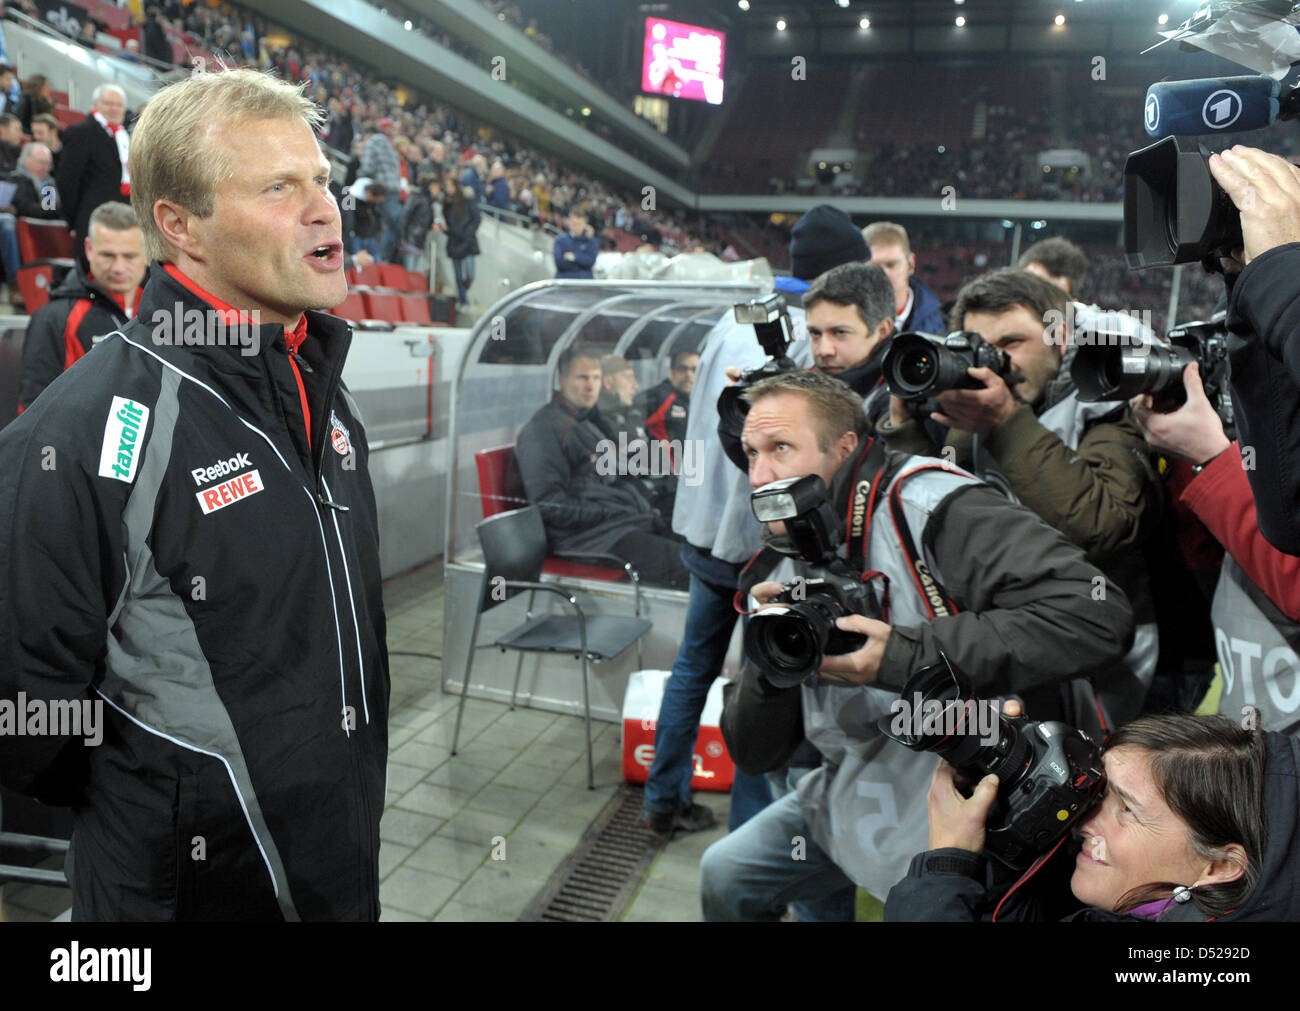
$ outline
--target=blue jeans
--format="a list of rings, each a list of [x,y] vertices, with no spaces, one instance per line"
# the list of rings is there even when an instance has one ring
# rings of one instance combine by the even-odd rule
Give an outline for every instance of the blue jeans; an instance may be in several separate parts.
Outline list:
[[[354,236],[348,242],[348,252],[354,254],[361,250],[365,250],[378,262],[383,262],[382,252],[379,238],[362,238]]]
[[[706,849],[701,861],[701,900],[705,922],[779,921],[789,903],[822,903],[829,899],[856,894],[856,886],[809,837],[796,794],[792,791],[769,805],[761,813]]]
[[[381,262],[396,262],[398,241],[398,223],[402,209],[402,203],[396,191],[389,193],[380,205],[380,211],[384,226],[380,241],[380,245],[384,254],[381,258]]]
[[[21,264],[19,247],[16,232],[16,220],[13,215],[5,213],[0,215],[0,260],[3,264],[6,282],[13,287],[17,285],[17,274]]]
[[[467,292],[474,279],[475,273],[475,257],[471,256],[460,260],[452,260],[458,291],[458,302],[463,305],[468,304]]]
[[[800,922],[854,922],[856,918],[857,887],[851,884],[820,899],[792,902],[797,917]],[[772,798],[778,800],[796,792],[798,782],[812,769],[805,767],[788,766],[768,775]]]
[[[645,807],[651,813],[663,813],[689,807],[692,802],[693,748],[698,736],[700,719],[710,687],[722,668],[737,615],[733,607],[734,589],[711,584],[692,574],[690,578],[690,594],[682,642],[666,685],[656,726],[654,757],[645,790]],[[737,769],[733,783],[729,824],[733,830],[767,805],[770,796],[766,780],[760,776],[749,776]]]

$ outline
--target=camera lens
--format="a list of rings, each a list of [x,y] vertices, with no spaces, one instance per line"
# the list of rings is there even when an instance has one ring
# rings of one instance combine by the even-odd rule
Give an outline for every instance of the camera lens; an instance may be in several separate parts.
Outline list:
[[[761,611],[751,617],[744,636],[745,652],[763,672],[767,680],[776,687],[791,687],[800,683],[819,669],[829,634],[835,620],[830,609],[818,601],[809,600],[788,605],[783,608]]]
[[[901,385],[914,390],[922,390],[928,385],[935,373],[937,366],[937,356],[927,351],[919,351],[905,355],[899,363],[897,376]]]

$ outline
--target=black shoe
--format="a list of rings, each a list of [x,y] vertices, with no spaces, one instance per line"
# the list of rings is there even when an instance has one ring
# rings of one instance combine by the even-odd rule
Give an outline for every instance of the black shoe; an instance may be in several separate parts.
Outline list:
[[[655,834],[672,836],[676,831],[693,832],[710,829],[716,826],[716,818],[712,810],[700,804],[692,803],[689,807],[671,812],[650,812],[643,809],[642,818],[643,824]]]

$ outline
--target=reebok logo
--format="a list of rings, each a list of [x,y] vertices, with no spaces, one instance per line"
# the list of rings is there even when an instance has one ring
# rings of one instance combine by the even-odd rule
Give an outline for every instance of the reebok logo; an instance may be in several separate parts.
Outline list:
[[[258,470],[255,469],[195,494],[205,515],[234,503],[239,500],[264,490]]]
[[[105,425],[98,476],[117,479],[129,483],[133,482],[139,459],[139,452],[147,427],[150,409],[131,400],[114,396]]]
[[[251,462],[247,453],[242,452],[232,457],[205,468],[201,467],[192,469],[191,474],[197,485],[201,486],[206,483],[251,466]]]

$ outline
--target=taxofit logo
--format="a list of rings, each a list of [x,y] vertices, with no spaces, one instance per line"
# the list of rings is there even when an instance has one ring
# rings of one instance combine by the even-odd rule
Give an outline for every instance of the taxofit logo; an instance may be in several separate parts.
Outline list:
[[[129,399],[114,396],[105,425],[98,475],[102,477],[112,478],[129,483],[133,483],[139,459],[139,452],[147,427],[150,409]]]

